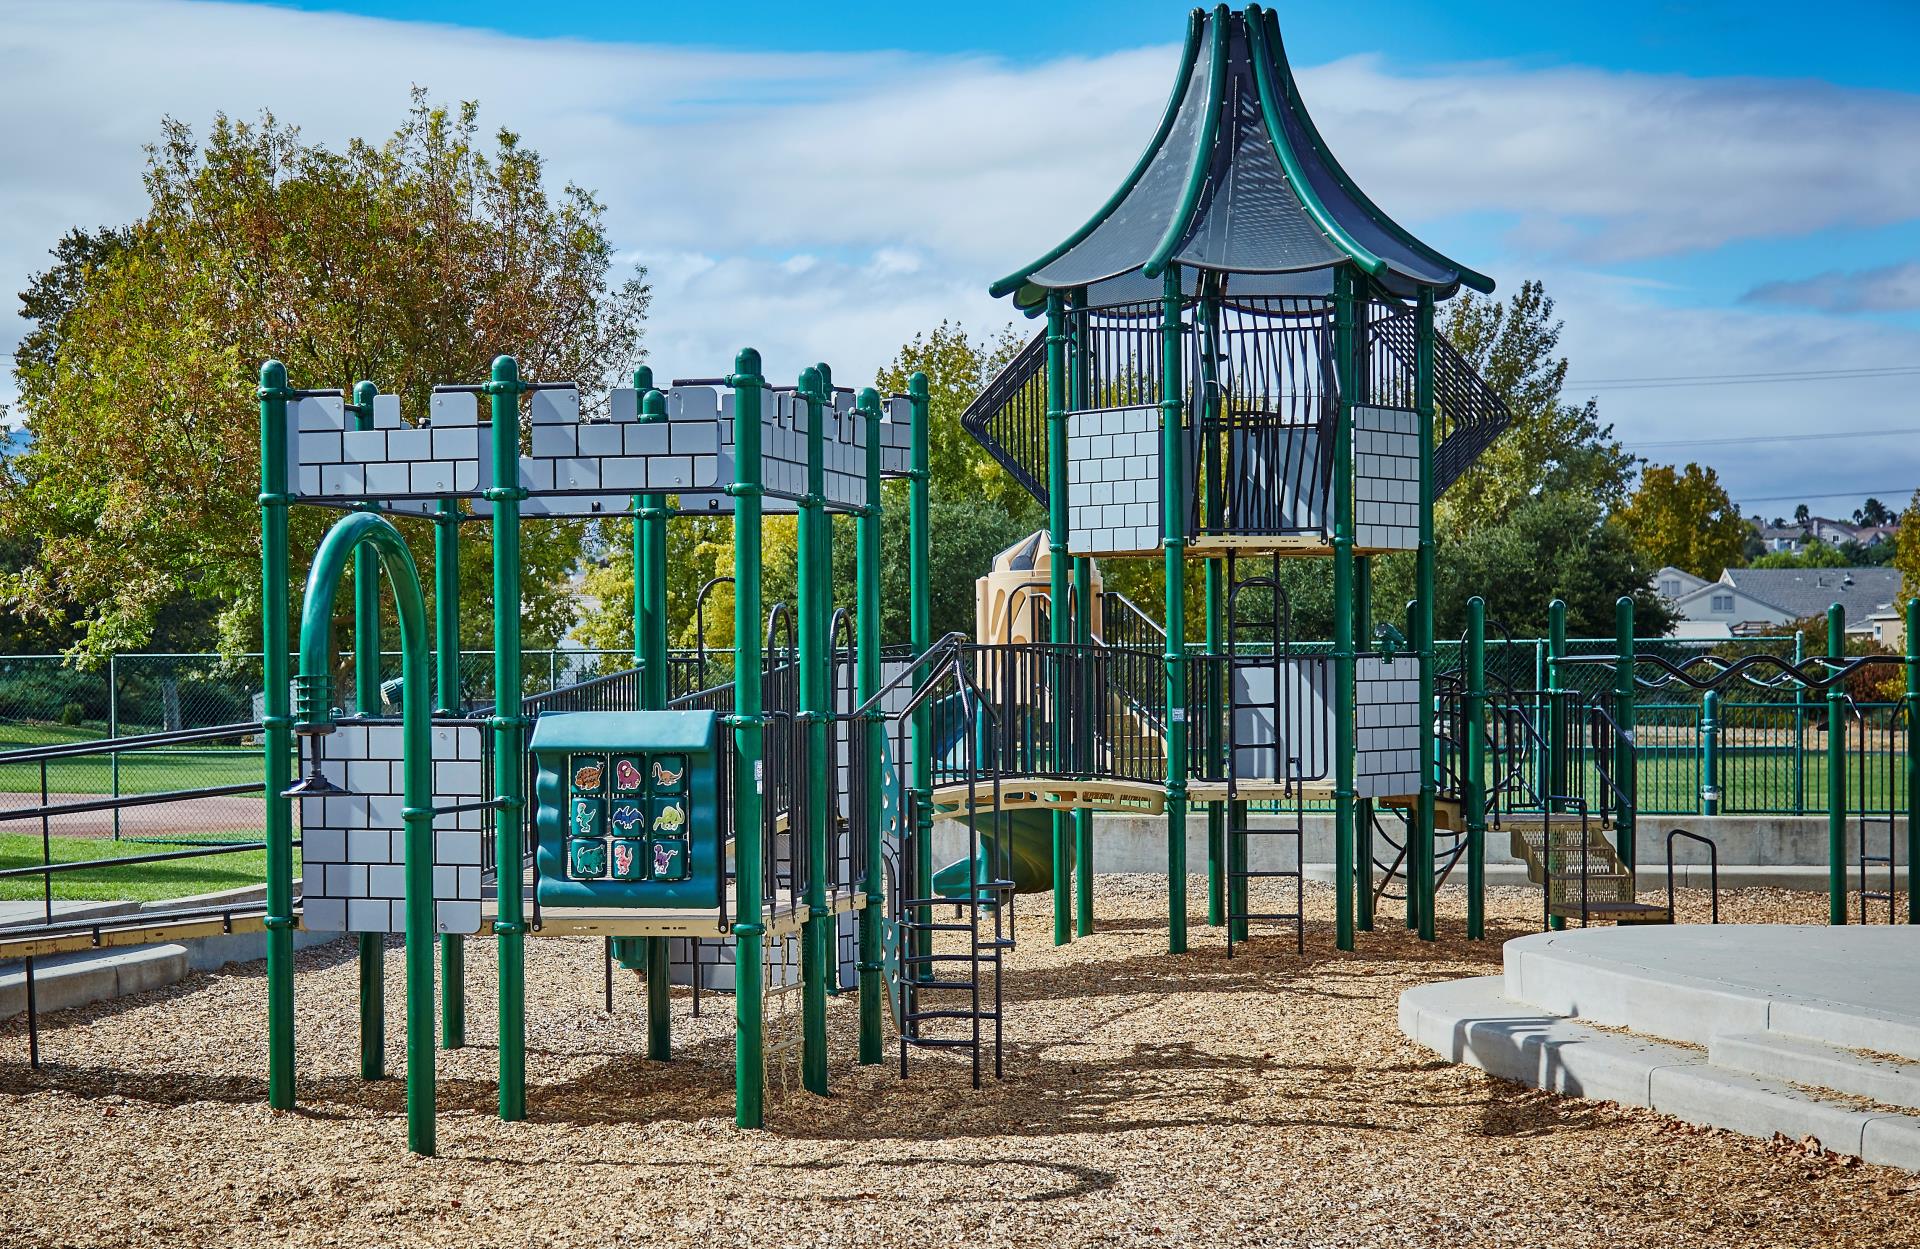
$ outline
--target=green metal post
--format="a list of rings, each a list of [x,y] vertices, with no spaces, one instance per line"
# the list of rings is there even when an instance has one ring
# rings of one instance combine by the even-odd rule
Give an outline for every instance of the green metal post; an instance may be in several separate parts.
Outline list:
[[[909,624],[911,649],[916,656],[924,655],[931,645],[930,568],[930,402],[928,380],[923,372],[916,372],[909,378],[908,393],[911,410],[911,459],[909,505]],[[902,891],[906,897],[933,895],[932,822],[931,798],[933,779],[930,708],[923,704],[913,715],[912,772],[915,859],[912,886]],[[919,931],[913,952],[922,955],[932,953],[931,931]],[[916,689],[929,677],[925,664],[914,673]],[[924,909],[915,918],[924,921],[930,917]]]
[[[404,885],[406,1001],[406,1100],[409,1149],[426,1157],[435,1153],[434,933],[430,650],[425,605],[417,570],[403,537],[390,522],[374,513],[356,512],[338,523],[320,543],[306,584],[300,635],[300,728],[330,727],[328,676],[332,661],[332,614],[335,596],[348,562],[364,546],[372,548],[393,591],[401,638],[402,684]]]
[[[1093,812],[1083,807],[1072,812],[1076,922],[1075,936],[1092,935],[1094,925],[1094,873]],[[1085,333],[1085,291],[1076,293],[1070,331],[1070,405],[1075,411],[1091,408],[1090,381]],[[1074,641],[1082,655],[1090,654],[1093,643],[1092,624],[1095,604],[1092,586],[1093,559],[1078,555],[1072,562],[1074,605]],[[1082,774],[1091,775],[1095,768],[1095,744],[1090,731],[1075,734],[1079,747],[1075,765]],[[1083,702],[1076,712],[1080,725],[1095,723],[1093,682],[1084,680],[1079,683]]]
[[[1719,800],[1717,744],[1720,729],[1719,714],[1719,692],[1710,690],[1704,694],[1700,731],[1701,747],[1700,767],[1701,785],[1700,793],[1703,814],[1710,817],[1719,814]]]
[[[635,517],[637,568],[634,629],[639,648],[641,710],[666,710],[669,700],[669,654],[667,630],[667,530],[670,514],[665,493],[640,494]],[[663,1062],[671,1059],[671,984],[667,937],[647,937],[643,946],[647,1009],[647,1057]],[[651,387],[651,369],[636,369],[633,380],[639,395],[638,424],[659,424],[669,420],[664,393]],[[699,975],[696,958],[692,975]]]
[[[494,735],[494,784],[496,805],[496,933],[498,969],[498,1112],[504,1122],[525,1119],[525,940],[522,832],[525,820],[522,761],[523,698],[521,660],[520,503],[528,492],[519,485],[520,435],[519,397],[523,389],[515,359],[504,355],[493,360],[488,384],[493,484],[485,496],[495,505],[492,522],[493,625],[495,710],[490,722]]]
[[[1848,801],[1845,778],[1846,706],[1843,682],[1834,681],[1827,690],[1827,741],[1828,835],[1830,924],[1843,925],[1847,923],[1846,822]],[[1845,662],[1845,612],[1842,604],[1830,604],[1827,615],[1827,655],[1829,666]]]
[[[1069,578],[1067,486],[1067,395],[1069,383],[1064,296],[1058,291],[1048,293],[1046,307],[1048,539],[1049,551],[1049,640],[1053,652],[1048,663],[1049,709],[1052,767],[1060,767],[1066,725],[1070,715],[1062,650],[1071,637],[1068,608]],[[1064,945],[1072,938],[1069,854],[1070,818],[1058,810],[1052,814],[1053,944]]]
[[[1616,816],[1616,841],[1619,855],[1628,875],[1630,892],[1637,890],[1637,756],[1635,742],[1636,714],[1634,603],[1631,596],[1620,596],[1616,602],[1616,649],[1615,718],[1618,731],[1615,741],[1614,771],[1619,789],[1619,801]]]
[[[1161,374],[1162,497],[1165,600],[1167,717],[1166,730],[1166,808],[1168,832],[1169,951],[1183,953],[1187,947],[1187,819],[1188,751],[1185,596],[1185,511],[1187,496],[1184,456],[1186,435],[1182,418],[1182,292],[1179,265],[1168,265],[1162,275],[1162,351]]]
[[[434,567],[434,632],[436,715],[450,718],[460,716],[461,702],[459,627],[459,507],[452,499],[440,499],[435,516]],[[465,937],[459,933],[448,933],[441,936],[442,1021],[441,1046],[448,1051],[465,1047]]]
[[[1801,816],[1806,813],[1805,798],[1805,685],[1797,680],[1794,687],[1794,723],[1795,727],[1794,748],[1794,813]],[[1800,670],[1804,660],[1804,630],[1796,629],[1794,635],[1794,652],[1793,661],[1796,671]]]
[[[829,753],[829,720],[832,709],[828,671],[830,660],[831,569],[821,531],[829,523],[825,512],[824,439],[827,407],[832,397],[817,365],[801,372],[797,392],[807,411],[807,491],[799,512],[797,583],[800,715],[807,743],[805,844],[808,856],[806,898],[807,912],[802,933],[803,1029],[802,1070],[804,1087],[818,1095],[827,1095],[826,1013],[827,995],[826,949],[820,938],[828,933],[832,918],[825,895],[826,857],[830,816],[826,774],[833,765]]]
[[[1418,818],[1417,792],[1414,803],[1406,812],[1407,839],[1403,863],[1406,886],[1404,902],[1405,927],[1417,934],[1421,926],[1423,893],[1418,884],[1424,861]],[[1366,836],[1374,808],[1372,798],[1362,798],[1357,801],[1359,830],[1357,837],[1360,845],[1356,852],[1361,894],[1369,893],[1373,885],[1371,860],[1363,853],[1370,839]],[[1416,658],[1419,633],[1417,601],[1409,599],[1405,606],[1401,626]],[[1364,642],[1370,634],[1359,633]]]
[[[1486,833],[1485,810],[1485,602],[1477,595],[1467,602],[1467,651],[1466,660],[1464,776],[1462,782],[1462,805],[1466,828],[1468,865],[1467,936],[1470,941],[1484,939]]]
[[[735,952],[736,1010],[736,1124],[746,1129],[763,1127],[764,1062],[763,777],[765,723],[762,711],[762,512],[761,449],[763,380],[759,353],[749,347],[738,352],[729,382],[734,394],[735,483],[728,489],[734,500],[735,621],[734,628],[735,711],[732,717],[735,763],[731,778],[736,857]]]
[[[1334,623],[1333,656],[1335,671],[1335,828],[1336,946],[1343,951],[1355,948],[1354,912],[1356,876],[1355,785],[1356,729],[1355,725],[1354,550],[1354,509],[1352,441],[1353,407],[1358,384],[1355,365],[1356,313],[1355,274],[1344,264],[1334,270],[1335,354],[1340,398],[1336,424],[1332,474]]]
[[[1419,895],[1418,936],[1423,940],[1436,940],[1434,850],[1437,752],[1434,727],[1436,662],[1435,635],[1436,557],[1434,526],[1434,423],[1435,313],[1433,288],[1421,286],[1417,303],[1416,402],[1419,443],[1419,513],[1416,573],[1415,645],[1418,661],[1420,786],[1415,827],[1409,831],[1419,849],[1419,875],[1408,891]]]
[[[356,711],[363,716],[378,715],[381,707],[378,558],[369,546],[356,550],[353,562],[354,596],[354,696]],[[362,932],[358,934],[360,1073],[365,1081],[385,1078],[384,933]],[[364,380],[356,384],[350,409],[357,430],[371,430],[374,426],[373,402],[379,391],[375,383]],[[358,510],[375,510],[372,503],[361,503]]]
[[[864,1065],[882,1062],[882,954],[881,914],[884,876],[882,822],[884,721],[881,712],[872,711],[861,729],[864,748],[860,764],[866,777],[864,793],[867,852],[862,889],[865,901],[858,923],[859,1028],[858,1061]],[[866,505],[857,519],[856,556],[858,657],[855,701],[863,705],[878,693],[882,684],[881,651],[882,504],[880,395],[868,387],[858,394],[858,409],[865,419],[866,453],[865,457]]]
[[[263,716],[266,870],[268,1097],[271,1108],[285,1110],[294,1106],[293,957],[293,868],[291,802],[283,793],[291,784],[292,723],[289,700],[288,476],[288,380],[284,364],[271,359],[260,367],[258,394],[261,422],[262,627],[263,641]]]
[[[1201,745],[1210,776],[1224,775],[1224,744],[1221,730],[1222,702],[1225,695],[1223,676],[1224,619],[1227,588],[1223,583],[1224,565],[1220,559],[1209,557],[1204,562],[1204,644],[1208,659],[1204,704],[1206,719]],[[1211,275],[1204,275],[1195,314],[1195,331],[1199,338],[1198,358],[1200,411],[1195,414],[1201,431],[1216,429],[1221,392],[1218,377],[1220,354],[1218,340],[1218,287]],[[1219,801],[1207,803],[1207,924],[1216,927],[1227,921],[1227,806]],[[1214,490],[1216,474],[1208,469],[1219,453],[1208,432],[1200,448],[1200,462],[1194,466],[1197,489],[1203,489],[1208,523],[1218,525],[1223,519],[1221,503]],[[1233,933],[1235,941],[1245,934]]]
[[[1358,932],[1370,932],[1375,930],[1375,869],[1374,822],[1375,804],[1371,798],[1357,798],[1355,805],[1355,870],[1358,878],[1355,900],[1355,922]],[[1372,559],[1368,556],[1356,556],[1354,562],[1355,576],[1354,635],[1359,646],[1371,646],[1374,641],[1372,617],[1373,579]],[[1414,890],[1408,889],[1405,902],[1407,928],[1416,927],[1418,898]],[[1413,877],[1413,864],[1409,861],[1404,864],[1409,882]],[[1411,832],[1414,813],[1409,812],[1409,828]],[[1414,850],[1409,839],[1408,848],[1409,860]]]

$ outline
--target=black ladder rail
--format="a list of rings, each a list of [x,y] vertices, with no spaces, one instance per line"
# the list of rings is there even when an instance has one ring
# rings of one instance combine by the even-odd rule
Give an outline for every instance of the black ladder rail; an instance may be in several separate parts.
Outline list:
[[[1869,755],[1870,721],[1851,695],[1846,697],[1856,730],[1855,750],[1856,774],[1859,809],[1856,821],[1859,907],[1859,923],[1870,923],[1868,908],[1870,902],[1885,901],[1887,908],[1887,924],[1896,923],[1895,894],[1897,890],[1895,804],[1895,754],[1888,750],[1886,779],[1887,811],[1883,817],[1873,811],[1869,781]],[[1883,891],[1870,888],[1870,874],[1874,868],[1884,869],[1887,884]],[[1883,854],[1870,852],[1871,832],[1879,830],[1887,851]],[[1891,731],[1904,709],[1904,704],[1896,707],[1888,722]]]

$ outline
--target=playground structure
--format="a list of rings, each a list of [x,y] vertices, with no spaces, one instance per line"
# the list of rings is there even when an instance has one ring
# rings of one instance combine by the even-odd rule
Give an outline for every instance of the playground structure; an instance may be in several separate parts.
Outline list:
[[[1438,302],[1493,283],[1416,240],[1367,200],[1328,151],[1303,106],[1270,11],[1219,8],[1191,16],[1178,81],[1149,148],[1107,205],[1065,242],[992,288],[1045,326],[970,405],[962,424],[1048,511],[1045,535],[1009,551],[981,581],[976,636],[931,636],[927,384],[918,375],[900,397],[836,386],[825,363],[776,386],[748,348],[726,376],[656,384],[644,367],[594,415],[574,382],[524,380],[506,355],[483,381],[437,386],[413,422],[374,385],[299,390],[274,361],[261,368],[266,901],[241,919],[267,931],[269,1103],[294,1106],[294,928],[358,934],[363,1077],[385,1075],[380,933],[405,933],[409,1146],[434,1152],[434,1048],[465,1044],[465,939],[491,934],[498,948],[500,1118],[526,1117],[524,943],[530,935],[593,935],[646,980],[649,1058],[671,1058],[671,984],[734,992],[736,1122],[763,1125],[771,997],[799,995],[797,1062],[805,1089],[826,1094],[828,994],[858,994],[860,1062],[884,1062],[887,1010],[902,1075],[914,1050],[945,1049],[1002,1068],[1000,987],[1017,893],[1049,892],[1056,944],[1095,931],[1096,812],[1165,817],[1169,951],[1188,948],[1186,819],[1197,805],[1207,818],[1207,920],[1234,947],[1279,930],[1302,949],[1307,806],[1332,807],[1336,946],[1352,950],[1397,888],[1411,928],[1434,937],[1437,886],[1464,865],[1470,937],[1483,936],[1484,844],[1503,830],[1541,888],[1543,923],[1670,921],[1673,909],[1639,899],[1634,708],[1644,689],[1796,686],[1827,706],[1834,922],[1847,917],[1846,678],[1875,665],[1903,665],[1906,801],[1920,802],[1920,753],[1909,729],[1920,694],[1920,611],[1910,604],[1907,657],[1846,659],[1837,619],[1824,657],[1674,664],[1635,654],[1630,603],[1622,603],[1615,654],[1568,655],[1560,611],[1541,688],[1515,675],[1476,599],[1458,667],[1442,671],[1435,634],[1434,503],[1508,424],[1506,407],[1435,327]],[[520,526],[567,518],[631,524],[635,566],[631,668],[527,695],[520,660]],[[730,639],[676,663],[666,621],[667,526],[684,515],[731,515],[735,551]],[[461,528],[476,523],[492,540],[493,706],[463,715],[457,630]],[[1277,561],[1324,560],[1335,592],[1330,646],[1297,640]],[[345,510],[308,571],[294,671],[287,512],[296,505]],[[880,635],[880,542],[904,492],[909,558],[908,637]],[[797,517],[796,601],[764,603],[762,525],[767,514]],[[401,717],[379,717],[378,582],[391,585],[402,632]],[[1160,557],[1165,590],[1159,617],[1102,587],[1096,559]],[[333,599],[349,563],[354,570],[354,716],[334,694]],[[1375,621],[1371,560],[1411,553],[1418,593],[1403,615]],[[832,516],[854,518],[855,602],[835,600]],[[431,610],[394,517],[434,527]],[[1190,562],[1203,564],[1204,644],[1187,643]],[[965,854],[939,864],[933,832],[941,819],[965,829]],[[1871,858],[1894,874],[1892,808]],[[296,800],[304,889],[295,895]]]

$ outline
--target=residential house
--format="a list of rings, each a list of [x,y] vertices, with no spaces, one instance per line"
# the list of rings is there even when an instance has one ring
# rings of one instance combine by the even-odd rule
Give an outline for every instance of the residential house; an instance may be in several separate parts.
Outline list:
[[[1718,580],[1687,586],[1687,574],[1663,568],[1654,582],[1683,624],[1683,636],[1715,636],[1699,630],[1722,625],[1733,636],[1756,634],[1804,618],[1823,615],[1833,602],[1845,609],[1848,633],[1863,636],[1879,636],[1885,628],[1876,629],[1874,615],[1889,608],[1899,593],[1900,575],[1895,569],[1880,567],[1826,569],[1779,569],[1729,568]],[[1667,594],[1662,581],[1679,581],[1680,594]]]

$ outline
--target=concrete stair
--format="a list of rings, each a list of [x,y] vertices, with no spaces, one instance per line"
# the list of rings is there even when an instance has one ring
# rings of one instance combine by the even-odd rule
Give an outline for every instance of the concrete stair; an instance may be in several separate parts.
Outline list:
[[[1398,1013],[1402,1032],[1454,1061],[1552,1092],[1651,1108],[1691,1123],[1721,1127],[1764,1139],[1813,1137],[1829,1150],[1920,1173],[1920,979],[1920,930],[1692,926],[1678,929],[1596,929],[1515,939],[1505,949],[1506,974],[1419,986],[1402,994]]]

